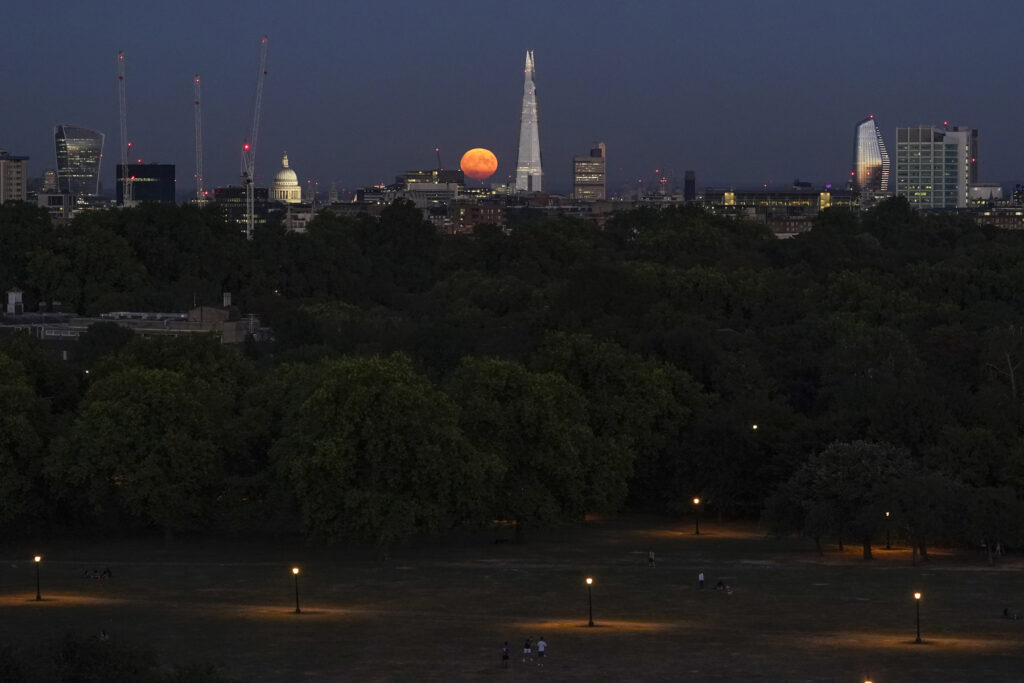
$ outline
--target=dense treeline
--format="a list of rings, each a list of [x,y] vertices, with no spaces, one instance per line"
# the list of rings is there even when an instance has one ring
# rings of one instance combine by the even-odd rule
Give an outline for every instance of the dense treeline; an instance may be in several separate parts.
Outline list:
[[[51,227],[44,213],[20,204],[0,206],[0,285],[23,288],[28,307],[61,304],[86,315],[108,310],[183,310],[231,292],[240,308],[260,314],[276,333],[273,348],[228,349],[209,339],[141,340],[110,324],[91,327],[68,363],[21,335],[0,339],[0,520],[10,527],[154,525],[169,533],[193,528],[298,530],[327,541],[356,537],[391,543],[415,533],[506,518],[528,528],[625,508],[679,512],[695,494],[721,514],[767,517],[779,532],[798,530],[817,540],[871,542],[889,531],[923,549],[937,541],[983,542],[990,550],[1019,540],[1024,466],[1020,428],[1024,349],[1024,235],[981,228],[965,217],[918,214],[897,198],[870,212],[824,211],[811,233],[779,241],[758,224],[715,217],[691,207],[617,213],[604,229],[568,218],[523,223],[507,233],[485,225],[472,236],[439,236],[411,205],[397,203],[377,218],[319,215],[301,235],[270,225],[248,243],[211,208],[160,206],[84,214],[65,227]]]

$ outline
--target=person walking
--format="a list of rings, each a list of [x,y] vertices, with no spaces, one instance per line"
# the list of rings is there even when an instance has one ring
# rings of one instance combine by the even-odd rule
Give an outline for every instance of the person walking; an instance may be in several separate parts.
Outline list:
[[[542,635],[537,643],[538,662],[538,666],[544,666],[544,663],[546,655],[546,650],[547,644]]]
[[[503,668],[508,668],[510,663],[510,650],[509,645],[507,640],[502,647],[502,664]]]
[[[649,550],[648,555],[648,567],[653,569],[656,565],[655,558],[655,554],[653,550]]]
[[[523,660],[524,664],[528,658],[531,664],[533,660],[532,651],[532,646],[530,638],[526,638],[523,648]]]
[[[701,570],[698,574],[698,588],[702,590],[704,587],[705,575],[703,571]]]

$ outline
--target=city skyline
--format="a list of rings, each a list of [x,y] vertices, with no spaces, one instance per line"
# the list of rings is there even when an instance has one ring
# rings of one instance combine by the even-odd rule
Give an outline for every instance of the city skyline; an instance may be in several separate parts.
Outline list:
[[[122,48],[127,56],[128,129],[138,155],[146,162],[175,163],[181,189],[192,185],[194,73],[202,75],[206,186],[238,184],[237,155],[250,121],[259,36],[268,33],[270,45],[262,130],[257,157],[257,183],[268,186],[285,149],[303,184],[315,177],[323,194],[333,181],[348,188],[391,180],[398,172],[436,166],[434,147],[440,147],[444,167],[454,168],[463,151],[479,145],[494,150],[500,162],[494,182],[515,174],[522,51],[534,50],[543,66],[545,123],[544,154],[551,166],[544,188],[570,192],[572,156],[598,138],[616,151],[608,170],[609,194],[623,183],[652,180],[655,168],[666,170],[681,185],[684,170],[696,169],[699,187],[715,184],[787,186],[795,178],[836,185],[849,175],[849,127],[871,112],[886,122],[881,135],[891,140],[897,127],[958,121],[979,129],[985,139],[983,180],[1008,182],[1022,175],[1015,154],[1024,138],[1012,115],[1022,105],[1010,82],[1014,18],[1024,18],[1024,10],[1009,2],[991,2],[950,31],[956,5],[908,3],[893,9],[872,1],[850,8],[834,4],[808,10],[741,2],[713,7],[659,2],[628,9],[609,3],[524,4],[513,9],[448,1],[426,7],[400,2],[384,7],[343,7],[322,3],[289,17],[275,17],[272,4],[256,1],[247,12],[186,2],[173,8],[119,7],[110,2],[53,13],[22,4],[11,9],[11,25],[20,27],[4,44],[7,86],[16,105],[0,112],[0,147],[31,158],[28,171],[35,177],[53,166],[52,127],[69,121],[118,137],[115,55]],[[113,190],[114,163],[104,163],[101,179],[108,194]]]

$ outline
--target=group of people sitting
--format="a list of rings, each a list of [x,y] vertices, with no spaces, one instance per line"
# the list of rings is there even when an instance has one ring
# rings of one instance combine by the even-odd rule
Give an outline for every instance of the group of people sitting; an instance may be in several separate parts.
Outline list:
[[[1016,620],[1021,618],[1020,614],[1016,612],[1011,612],[1008,608],[1004,608],[1002,615],[1003,618]]]
[[[101,572],[96,569],[88,570],[83,571],[82,577],[84,578],[101,579],[112,578],[112,573],[109,567],[107,567]]]

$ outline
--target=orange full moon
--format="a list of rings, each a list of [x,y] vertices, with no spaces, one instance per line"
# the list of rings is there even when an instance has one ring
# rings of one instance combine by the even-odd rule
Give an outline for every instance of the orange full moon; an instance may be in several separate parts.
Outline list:
[[[467,151],[462,157],[460,163],[460,167],[466,176],[479,180],[483,180],[494,174],[497,169],[498,162],[496,156],[489,150],[482,148],[475,148]]]

